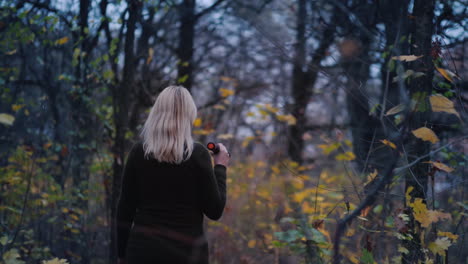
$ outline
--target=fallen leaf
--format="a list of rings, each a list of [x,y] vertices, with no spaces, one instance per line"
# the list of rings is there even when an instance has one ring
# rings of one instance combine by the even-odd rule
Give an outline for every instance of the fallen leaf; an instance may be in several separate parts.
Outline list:
[[[459,113],[455,110],[453,102],[444,96],[440,94],[436,94],[429,97],[433,113],[434,112],[445,112],[457,115],[460,119],[460,117]]]
[[[402,55],[398,56],[394,56],[390,59],[396,60],[410,62],[410,61],[414,61],[422,57],[423,57],[423,55],[419,56],[411,55]]]
[[[430,129],[425,127],[422,127],[412,131],[413,135],[425,141],[429,141],[434,144],[435,143],[439,141],[439,139],[435,133]]]

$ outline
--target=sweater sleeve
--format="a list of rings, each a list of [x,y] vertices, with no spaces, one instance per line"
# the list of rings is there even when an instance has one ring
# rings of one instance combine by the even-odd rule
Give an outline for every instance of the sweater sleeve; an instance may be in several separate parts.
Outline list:
[[[201,205],[203,213],[209,218],[213,220],[218,220],[222,215],[226,202],[226,173],[227,169],[225,166],[218,164],[213,167],[211,160],[211,156],[208,150],[201,144],[198,163],[199,169],[198,177],[200,181],[201,193]]]
[[[137,194],[136,189],[135,159],[136,146],[135,144],[128,155],[126,163],[124,169],[122,178],[121,191],[117,209],[117,237],[118,253],[118,257],[123,259],[125,256],[126,248],[129,235],[136,209]]]

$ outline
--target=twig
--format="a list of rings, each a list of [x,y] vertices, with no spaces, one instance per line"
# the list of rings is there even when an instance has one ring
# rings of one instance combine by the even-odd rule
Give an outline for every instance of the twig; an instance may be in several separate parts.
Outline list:
[[[341,237],[345,230],[347,225],[357,216],[359,215],[364,208],[373,204],[378,193],[386,184],[391,178],[392,172],[393,174],[393,169],[396,164],[398,160],[397,151],[394,155],[389,167],[387,169],[383,176],[379,178],[378,182],[373,190],[369,193],[361,204],[351,213],[339,222],[337,228],[335,235],[335,242],[333,247],[334,249],[333,264],[339,264],[340,262],[339,252],[339,248]]]
[[[20,220],[17,226],[12,239],[10,243],[4,248],[10,248],[14,243],[21,228],[24,218],[25,211],[29,195],[31,185],[35,162],[31,159],[31,167],[29,172],[29,176],[26,189],[26,193],[24,197],[21,213]]]
[[[394,172],[397,174],[408,168],[412,167],[413,166],[423,159],[436,153],[440,151],[446,147],[450,145],[458,142],[468,138],[468,135],[466,135],[444,145],[416,159],[412,162],[406,165],[401,167],[395,168]]]

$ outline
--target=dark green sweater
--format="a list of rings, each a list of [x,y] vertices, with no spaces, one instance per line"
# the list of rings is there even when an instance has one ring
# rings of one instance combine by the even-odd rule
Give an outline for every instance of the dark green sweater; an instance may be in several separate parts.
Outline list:
[[[178,165],[158,161],[153,158],[145,158],[142,143],[138,143],[133,146],[128,156],[123,173],[122,190],[117,209],[117,223],[118,257],[127,259],[127,263],[208,263],[208,253],[203,231],[203,214],[216,221],[221,217],[226,201],[226,167],[218,164],[213,167],[210,153],[205,146],[197,142],[190,158]]]

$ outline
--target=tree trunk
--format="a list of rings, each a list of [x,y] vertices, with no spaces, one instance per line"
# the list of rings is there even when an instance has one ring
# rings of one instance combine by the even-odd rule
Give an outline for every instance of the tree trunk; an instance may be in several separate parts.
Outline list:
[[[136,24],[139,17],[141,2],[137,0],[128,0],[129,12],[129,17],[127,23],[127,27],[124,50],[124,65],[122,82],[115,88],[113,97],[114,101],[114,110],[115,136],[113,150],[114,155],[113,168],[113,177],[110,206],[111,205],[110,221],[111,225],[110,244],[110,263],[116,263],[117,252],[116,249],[116,215],[117,203],[120,196],[121,183],[122,179],[122,172],[125,160],[125,155],[126,145],[125,134],[128,128],[128,115],[130,88],[133,86],[135,70],[135,62],[134,45]]]
[[[179,33],[179,42],[177,51],[178,61],[177,65],[178,69],[178,73],[177,82],[185,87],[190,91],[192,86],[194,42],[195,22],[196,24],[195,11],[195,0],[184,0],[179,9],[180,22]]]
[[[293,101],[291,114],[296,118],[296,124],[289,127],[288,144],[288,153],[290,158],[294,161],[301,163],[302,159],[303,141],[302,136],[304,132],[304,128],[306,121],[305,111],[311,94],[308,83],[308,77],[304,71],[306,64],[306,39],[305,32],[307,15],[306,0],[299,0],[296,19],[297,19],[296,25],[297,27],[296,32],[295,55],[293,64],[292,83],[292,95]]]
[[[410,123],[410,129],[413,130],[425,126],[430,116],[430,112],[428,98],[432,90],[432,81],[434,68],[431,56],[431,46],[434,29],[433,21],[434,17],[435,0],[415,0],[413,10],[413,24],[411,28],[411,54],[424,56],[420,59],[410,63],[410,68],[416,72],[424,72],[425,75],[411,80],[409,87],[411,98],[416,101],[416,109],[409,115]],[[430,160],[426,157],[415,165],[406,176],[406,188],[413,187],[411,196],[417,198],[422,198],[425,203],[426,199],[429,164],[424,162]],[[409,253],[403,255],[403,264],[416,263],[423,258],[424,254],[421,247],[420,234],[421,230],[419,224],[413,221],[409,232],[413,233],[414,240],[405,240],[403,244],[408,249]],[[426,154],[430,151],[430,143],[423,141],[417,138],[413,137],[406,148],[408,155],[408,162],[410,163],[417,158]]]

